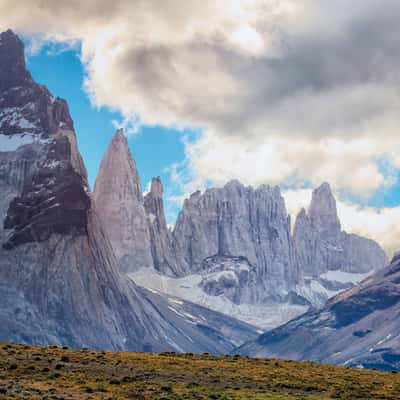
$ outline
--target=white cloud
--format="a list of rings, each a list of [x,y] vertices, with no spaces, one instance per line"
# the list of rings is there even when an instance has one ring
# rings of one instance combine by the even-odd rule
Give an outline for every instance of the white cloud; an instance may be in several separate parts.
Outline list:
[[[265,183],[276,184],[284,183],[297,187],[302,187],[305,183],[314,187],[325,181],[329,182],[335,187],[367,197],[380,188],[393,184],[393,172],[389,169],[380,169],[377,160],[378,155],[384,157],[387,145],[388,150],[393,149],[393,145],[370,137],[349,139],[345,142],[337,138],[294,138],[290,140],[278,136],[272,135],[263,140],[247,140],[237,136],[227,137],[206,133],[198,140],[194,142],[186,142],[186,154],[188,161],[188,167],[200,188],[205,186],[204,182],[210,181],[216,184],[222,184],[232,179],[238,179],[244,183],[255,186]]]

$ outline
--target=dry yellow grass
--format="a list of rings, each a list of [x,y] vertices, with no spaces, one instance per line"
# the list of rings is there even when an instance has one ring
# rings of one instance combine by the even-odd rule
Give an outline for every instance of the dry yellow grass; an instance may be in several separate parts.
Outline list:
[[[250,399],[258,400],[267,399],[288,400],[293,399],[400,399],[400,374],[360,370],[334,366],[276,360],[249,359],[236,356],[214,356],[208,355],[178,354],[167,352],[158,354],[75,350],[57,347],[43,348],[5,343],[0,345],[0,399],[45,399],[49,400],[74,399],[134,399],[143,400],[147,399],[170,400],[195,399],[239,400]]]

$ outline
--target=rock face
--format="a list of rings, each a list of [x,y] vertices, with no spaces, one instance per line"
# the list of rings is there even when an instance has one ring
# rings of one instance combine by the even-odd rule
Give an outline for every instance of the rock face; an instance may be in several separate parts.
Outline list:
[[[298,360],[309,360],[369,368],[376,368],[386,370],[400,370],[400,257],[396,255],[389,266],[363,281],[361,284],[346,291],[333,298],[319,311],[311,311],[291,321],[285,325],[262,335],[255,341],[242,346],[239,350],[242,354],[263,357],[273,357],[288,358]]]
[[[100,170],[95,184],[94,199],[98,210],[110,239],[121,268],[125,272],[132,272],[140,268],[153,266],[153,262],[149,227],[147,221],[139,175],[134,161],[130,153],[125,136],[122,130],[118,130],[112,139],[108,149],[101,163]]]
[[[169,294],[181,293],[182,298],[243,319],[264,329],[270,329],[305,311],[311,306],[320,307],[331,297],[355,284],[388,263],[383,250],[371,240],[343,232],[337,213],[335,199],[327,182],[315,190],[307,213],[303,208],[297,217],[293,234],[283,198],[278,187],[263,185],[255,189],[243,185],[237,181],[231,181],[221,188],[208,189],[204,193],[194,192],[184,203],[172,234],[167,228],[163,205],[163,188],[160,178],[153,178],[149,193],[143,199],[138,172],[123,134],[120,130],[114,137],[102,162],[94,193],[95,201],[108,232],[122,271],[135,281],[148,289]],[[144,277],[141,269],[145,267],[150,267]],[[187,290],[181,290],[183,284]]]
[[[182,271],[173,252],[172,235],[167,226],[164,212],[163,199],[163,188],[160,176],[152,179],[150,190],[144,198],[144,206],[147,214],[150,236],[151,249],[154,268],[158,271],[166,275],[174,276],[181,275]]]
[[[210,270],[210,257],[213,257],[214,264],[221,264],[228,258],[242,257],[248,268],[247,285],[242,287],[239,278],[235,296],[238,302],[263,303],[277,301],[286,301],[298,280],[298,272],[295,268],[290,234],[290,225],[283,200],[278,187],[261,186],[256,189],[245,187],[237,181],[232,181],[220,189],[209,189],[204,194],[196,193],[186,200],[180,213],[174,231],[175,249],[178,259],[185,271],[201,273]],[[231,292],[232,281],[227,282],[226,289]],[[220,284],[219,292],[223,289]]]
[[[77,147],[73,124],[65,101],[51,96],[47,89],[35,83],[25,68],[23,44],[12,31],[0,33],[0,192],[0,296],[2,300],[0,310],[0,341],[13,341],[43,345],[62,344],[78,347],[135,350],[161,350],[225,352],[247,337],[255,335],[255,330],[248,325],[195,305],[152,293],[140,288],[120,274],[112,247],[100,220],[88,187],[85,168]],[[127,189],[135,206],[141,199],[140,186],[136,180],[136,187]],[[144,263],[151,262],[150,245],[146,245],[137,251]],[[121,161],[110,158],[104,162],[111,167],[123,161],[130,167],[130,172],[134,174],[135,170],[127,157]],[[125,140],[120,133],[111,145],[117,147]],[[113,184],[123,183],[132,176],[118,176]],[[142,210],[143,222],[146,227],[147,219],[142,205],[134,210]],[[136,214],[133,222],[139,230],[143,226],[136,221]],[[148,227],[139,234],[146,233],[149,239]]]
[[[128,274],[136,271],[141,268],[154,268],[164,274],[174,276],[183,273],[173,253],[172,235],[167,226],[164,212],[163,199],[163,187],[160,177],[153,178],[149,192],[143,198],[140,180],[136,164],[130,152],[127,141],[122,130],[118,130],[113,137],[101,164],[99,174],[96,180],[94,192],[94,197],[97,208],[106,228],[122,271]]]
[[[335,199],[328,184],[325,183],[313,191],[312,200],[308,212],[302,209],[296,219],[293,236],[293,243],[296,263],[304,278],[303,288],[299,288],[299,292],[314,305],[322,305],[327,299],[326,295],[318,293],[312,293],[310,286],[316,283],[330,292],[341,290],[351,287],[354,283],[351,279],[346,282],[346,276],[353,274],[369,274],[376,270],[383,268],[387,262],[386,255],[377,243],[369,239],[341,231],[341,227],[337,212]],[[336,279],[330,279],[334,275]]]
[[[374,241],[342,231],[336,208],[336,202],[328,184],[324,184],[315,190],[308,211],[302,210],[296,220],[293,235],[283,199],[278,189],[263,185],[256,189],[244,186],[235,180],[219,189],[208,189],[203,194],[196,192],[185,201],[173,232],[172,244],[177,266],[175,280],[165,279],[152,273],[144,277],[142,273],[131,275],[132,279],[150,289],[171,293],[178,293],[183,298],[235,316],[265,329],[271,329],[306,311],[310,306],[320,307],[331,297],[351,287],[369,275],[385,266],[387,259],[382,249]],[[152,237],[163,236],[153,231]],[[154,189],[161,199],[161,191]]]

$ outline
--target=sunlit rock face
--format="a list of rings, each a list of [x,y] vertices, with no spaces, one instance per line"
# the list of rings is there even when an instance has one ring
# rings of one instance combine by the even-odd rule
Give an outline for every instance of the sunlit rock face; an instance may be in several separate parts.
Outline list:
[[[88,347],[109,349],[158,351],[167,349],[214,353],[230,351],[235,345],[255,336],[255,329],[234,319],[183,301],[176,302],[172,297],[157,295],[137,286],[120,273],[114,251],[97,210],[88,186],[85,168],[77,147],[73,124],[65,101],[52,97],[46,88],[35,83],[25,67],[23,44],[12,31],[0,33],[0,268],[0,341],[12,341],[42,345],[61,344],[77,347]],[[134,225],[145,239],[142,247],[138,246],[135,253],[143,265],[151,264],[152,259],[149,230],[139,183],[132,162],[125,153],[126,175],[120,173],[115,176],[118,185],[129,180],[129,185],[121,186],[128,191],[128,198],[140,205],[135,210]],[[112,144],[121,150],[126,148],[125,137],[119,133]],[[111,165],[118,161],[111,158]],[[126,212],[132,214],[127,206]]]
[[[243,302],[259,303],[275,301],[286,301],[294,289],[299,279],[298,272],[295,268],[290,233],[290,224],[286,211],[284,202],[278,187],[261,186],[256,189],[245,186],[234,180],[220,189],[209,189],[204,194],[196,193],[186,200],[179,215],[174,232],[175,250],[179,261],[186,271],[203,273],[210,270],[210,257],[214,257],[215,269],[221,269],[217,264],[224,264],[228,258],[242,257],[245,262],[237,263],[237,272],[247,266],[246,286],[238,283],[236,301]],[[225,279],[229,287],[233,282]],[[236,274],[239,282],[244,280]]]
[[[95,203],[109,236],[122,271],[131,272],[144,267],[152,267],[153,263],[150,239],[150,235],[139,176],[135,162],[130,153],[126,139],[122,130],[118,130],[113,137],[101,164],[98,176],[95,183],[94,196]]]
[[[176,294],[187,300],[199,303],[256,324],[264,329],[269,329],[287,321],[294,316],[306,311],[310,306],[320,307],[331,297],[351,287],[369,275],[385,266],[387,259],[382,249],[374,241],[342,231],[336,208],[336,202],[329,185],[325,183],[315,190],[308,211],[302,210],[297,217],[292,235],[290,223],[279,188],[263,185],[255,189],[243,185],[237,181],[233,181],[221,188],[208,189],[204,193],[196,192],[186,199],[180,212],[172,236],[172,244],[176,265],[176,279],[161,279],[165,273],[160,267],[157,274],[150,273],[145,276],[141,273],[131,276],[134,280],[151,289]],[[149,199],[161,198],[161,185],[153,181],[151,193],[147,195]],[[155,221],[156,207],[146,207],[151,221]],[[170,254],[170,246],[164,246],[164,250],[158,253]],[[152,237],[166,237],[166,235],[153,232]]]

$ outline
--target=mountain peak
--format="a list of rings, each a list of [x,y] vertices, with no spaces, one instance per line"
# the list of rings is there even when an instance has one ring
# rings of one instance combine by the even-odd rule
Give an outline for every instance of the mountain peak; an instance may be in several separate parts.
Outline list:
[[[155,198],[162,198],[163,194],[163,187],[162,182],[160,176],[156,176],[158,177],[153,177],[151,182],[150,191],[149,193]]]
[[[7,30],[7,31],[0,33],[0,91],[6,90],[11,87],[15,86],[32,77],[26,68],[24,50],[24,44],[12,30]]]
[[[140,179],[136,164],[129,149],[127,141],[122,129],[118,129],[112,138],[107,151],[101,163],[99,173],[95,182],[94,195],[95,203],[105,225],[116,255],[124,271],[132,271],[136,268],[152,266],[149,231],[143,201]]]
[[[101,164],[99,174],[96,181],[95,192],[96,194],[96,187],[102,184],[106,184],[110,187],[105,188],[104,196],[112,186],[117,190],[121,187],[125,188],[125,193],[131,200],[136,198],[136,201],[142,202],[141,184],[136,164],[129,149],[127,141],[122,129],[118,129],[113,136]],[[115,194],[109,193],[108,196],[114,197]]]
[[[308,212],[312,225],[321,230],[321,229],[327,232],[334,233],[340,231],[341,227],[337,212],[336,201],[329,184],[325,182],[313,191],[311,203]]]

